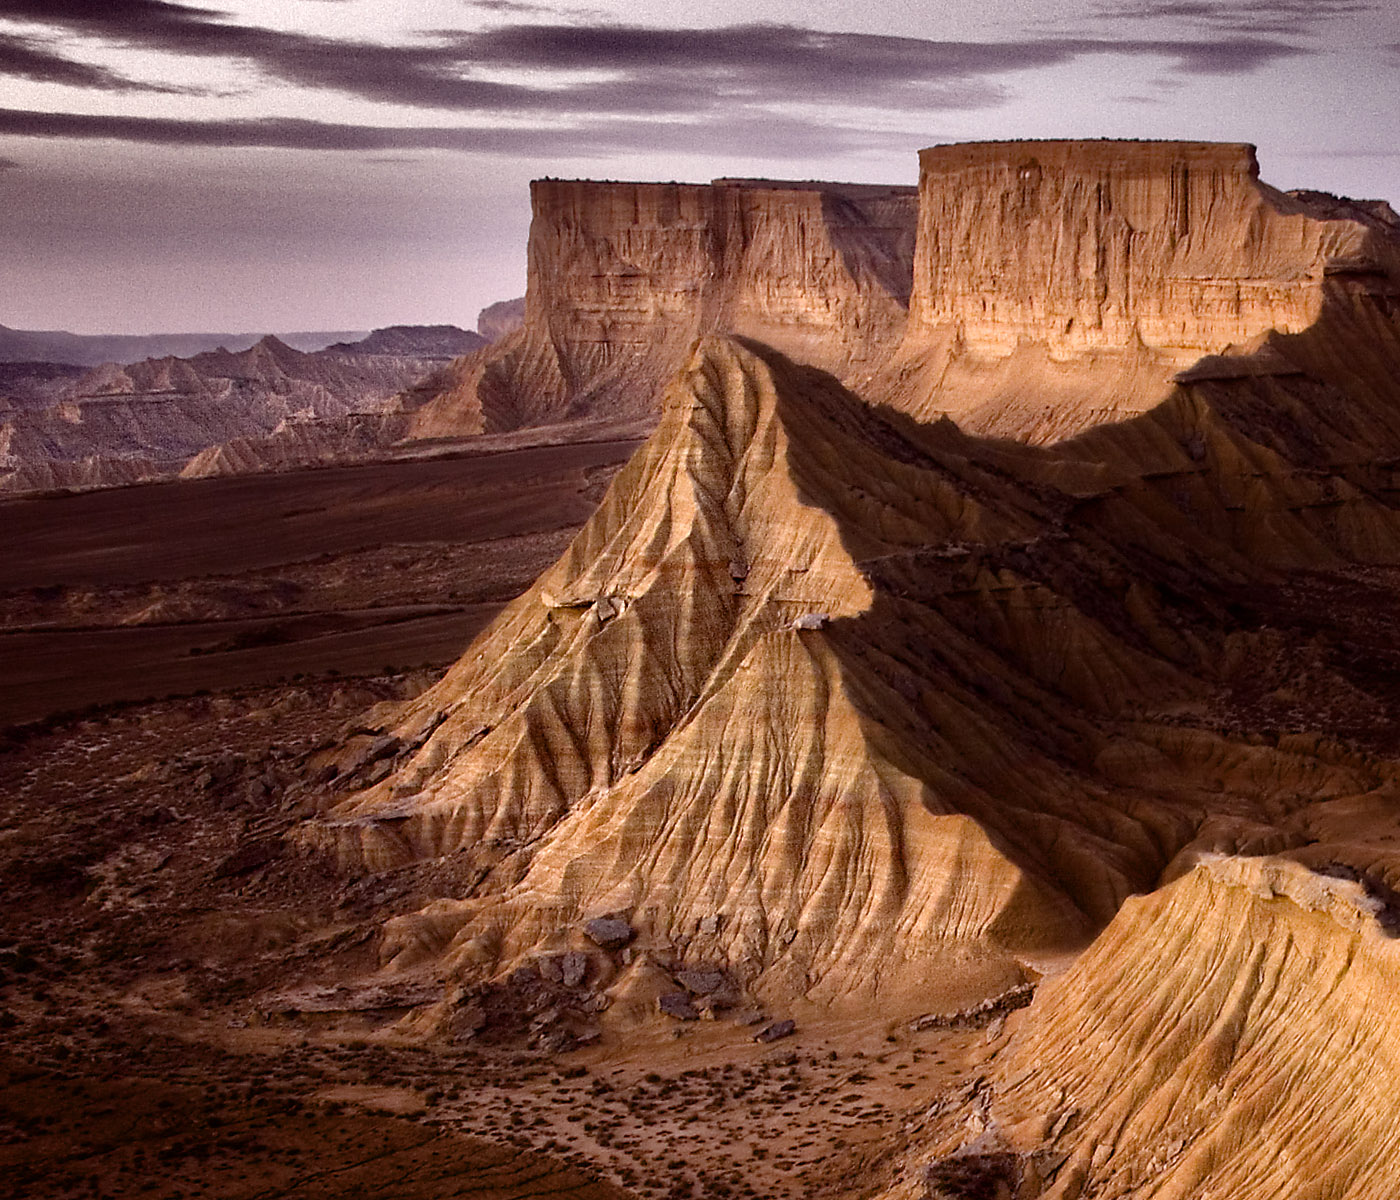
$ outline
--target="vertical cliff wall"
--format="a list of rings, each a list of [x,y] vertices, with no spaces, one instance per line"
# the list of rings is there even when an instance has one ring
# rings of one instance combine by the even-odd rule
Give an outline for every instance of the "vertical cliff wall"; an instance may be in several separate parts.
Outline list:
[[[1386,211],[1316,194],[1288,195],[1260,182],[1253,146],[1183,142],[1049,141],[951,145],[922,150],[917,245],[908,332],[896,366],[887,376],[879,397],[924,418],[945,412],[970,430],[1043,442],[1065,437],[1097,423],[1145,411],[1166,399],[1176,373],[1209,356],[1250,351],[1264,335],[1297,333],[1317,323],[1336,278],[1382,278],[1400,268]]]
[[[1104,142],[991,143],[934,147],[921,152],[919,249],[915,265],[914,320],[921,327],[957,321],[970,342],[1010,349],[1021,336],[1043,339],[1059,351],[1116,346],[1139,340],[1150,346],[1213,353],[1272,329],[1296,333],[1318,317],[1324,274],[1330,262],[1375,257],[1369,229],[1359,221],[1318,219],[1308,205],[1260,183],[1253,147],[1238,144]]]
[[[724,179],[708,185],[544,180],[534,182],[525,327],[494,348],[461,362],[444,392],[418,415],[414,430],[420,437],[464,428],[495,429],[578,416],[650,414],[664,380],[679,367],[695,337],[715,331],[754,337],[853,381],[866,375],[893,350],[902,336],[912,279],[917,196],[914,188]]]

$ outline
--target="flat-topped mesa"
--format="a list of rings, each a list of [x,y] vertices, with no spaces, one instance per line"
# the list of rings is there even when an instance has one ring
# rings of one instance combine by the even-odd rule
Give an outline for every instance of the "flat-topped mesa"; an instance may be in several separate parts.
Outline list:
[[[695,337],[714,332],[755,337],[854,383],[870,373],[900,344],[913,273],[917,188],[722,178],[710,184],[610,182],[546,179],[533,182],[524,327],[486,351],[453,365],[440,391],[413,419],[415,437],[503,429],[576,417],[653,417],[662,385],[683,362]]]
[[[756,336],[792,353],[839,368],[858,363],[891,344],[902,330],[912,274],[917,189],[820,183],[722,179],[707,185],[542,180],[533,183],[526,323],[575,348],[599,369],[614,359],[647,352],[659,341],[685,348],[699,334],[720,331]]]
[[[973,349],[1008,351],[1024,338],[1044,343],[1056,354],[1141,344],[1187,359],[1248,341],[1267,331],[1297,332],[1317,320],[1329,264],[1381,267],[1390,255],[1370,221],[1335,218],[1333,210],[1261,184],[1253,146],[1186,142],[1050,141],[945,145],[922,150],[918,245],[911,310],[911,340],[939,327],[956,326]]]

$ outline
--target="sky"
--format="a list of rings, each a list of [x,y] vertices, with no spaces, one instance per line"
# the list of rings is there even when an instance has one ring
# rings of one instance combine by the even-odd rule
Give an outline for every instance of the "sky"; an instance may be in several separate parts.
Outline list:
[[[483,305],[523,293],[531,177],[706,180],[723,175],[915,184],[918,148],[949,141],[1060,137],[1175,138],[1255,142],[1266,182],[1400,202],[1400,4],[1393,0],[895,0],[868,7],[841,0],[585,0],[586,5],[507,0],[0,0],[0,324],[16,328],[125,332],[365,329],[398,322],[473,325]]]

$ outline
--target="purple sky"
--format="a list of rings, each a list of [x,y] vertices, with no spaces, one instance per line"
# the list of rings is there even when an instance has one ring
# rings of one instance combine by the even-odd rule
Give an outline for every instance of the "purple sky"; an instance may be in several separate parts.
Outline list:
[[[664,5],[597,0],[588,7],[498,0],[3,0],[0,20],[0,325],[99,332],[359,328],[406,321],[472,324],[482,305],[523,291],[528,179],[538,176],[701,180],[724,174],[914,183],[917,148],[937,142],[986,138],[1107,136],[1255,141],[1268,182],[1400,201],[1400,5],[1393,0],[1064,0],[889,0],[867,15],[845,0],[675,0]]]

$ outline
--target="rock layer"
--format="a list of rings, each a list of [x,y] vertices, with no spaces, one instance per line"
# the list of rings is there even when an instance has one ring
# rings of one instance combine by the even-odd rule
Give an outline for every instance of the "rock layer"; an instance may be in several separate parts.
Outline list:
[[[869,372],[899,340],[911,286],[916,196],[913,188],[721,179],[706,185],[541,180],[533,184],[528,283],[523,327],[489,351],[459,362],[451,385],[415,417],[414,433],[428,437],[463,430],[498,430],[573,416],[653,413],[661,385],[682,363],[692,339],[707,332],[749,335],[850,379]]]
[[[1133,899],[1066,977],[1043,987],[1027,1025],[1001,1071],[1002,1090],[993,1112],[1041,1185],[1024,1191],[1048,1200],[1171,1200],[1210,1196],[1284,1197],[1353,1200],[1395,1194],[1400,1185],[1400,1129],[1392,1111],[1400,1058],[1387,1018],[1400,968],[1394,913],[1361,884],[1319,875],[1287,860],[1211,857],[1158,894]]]

